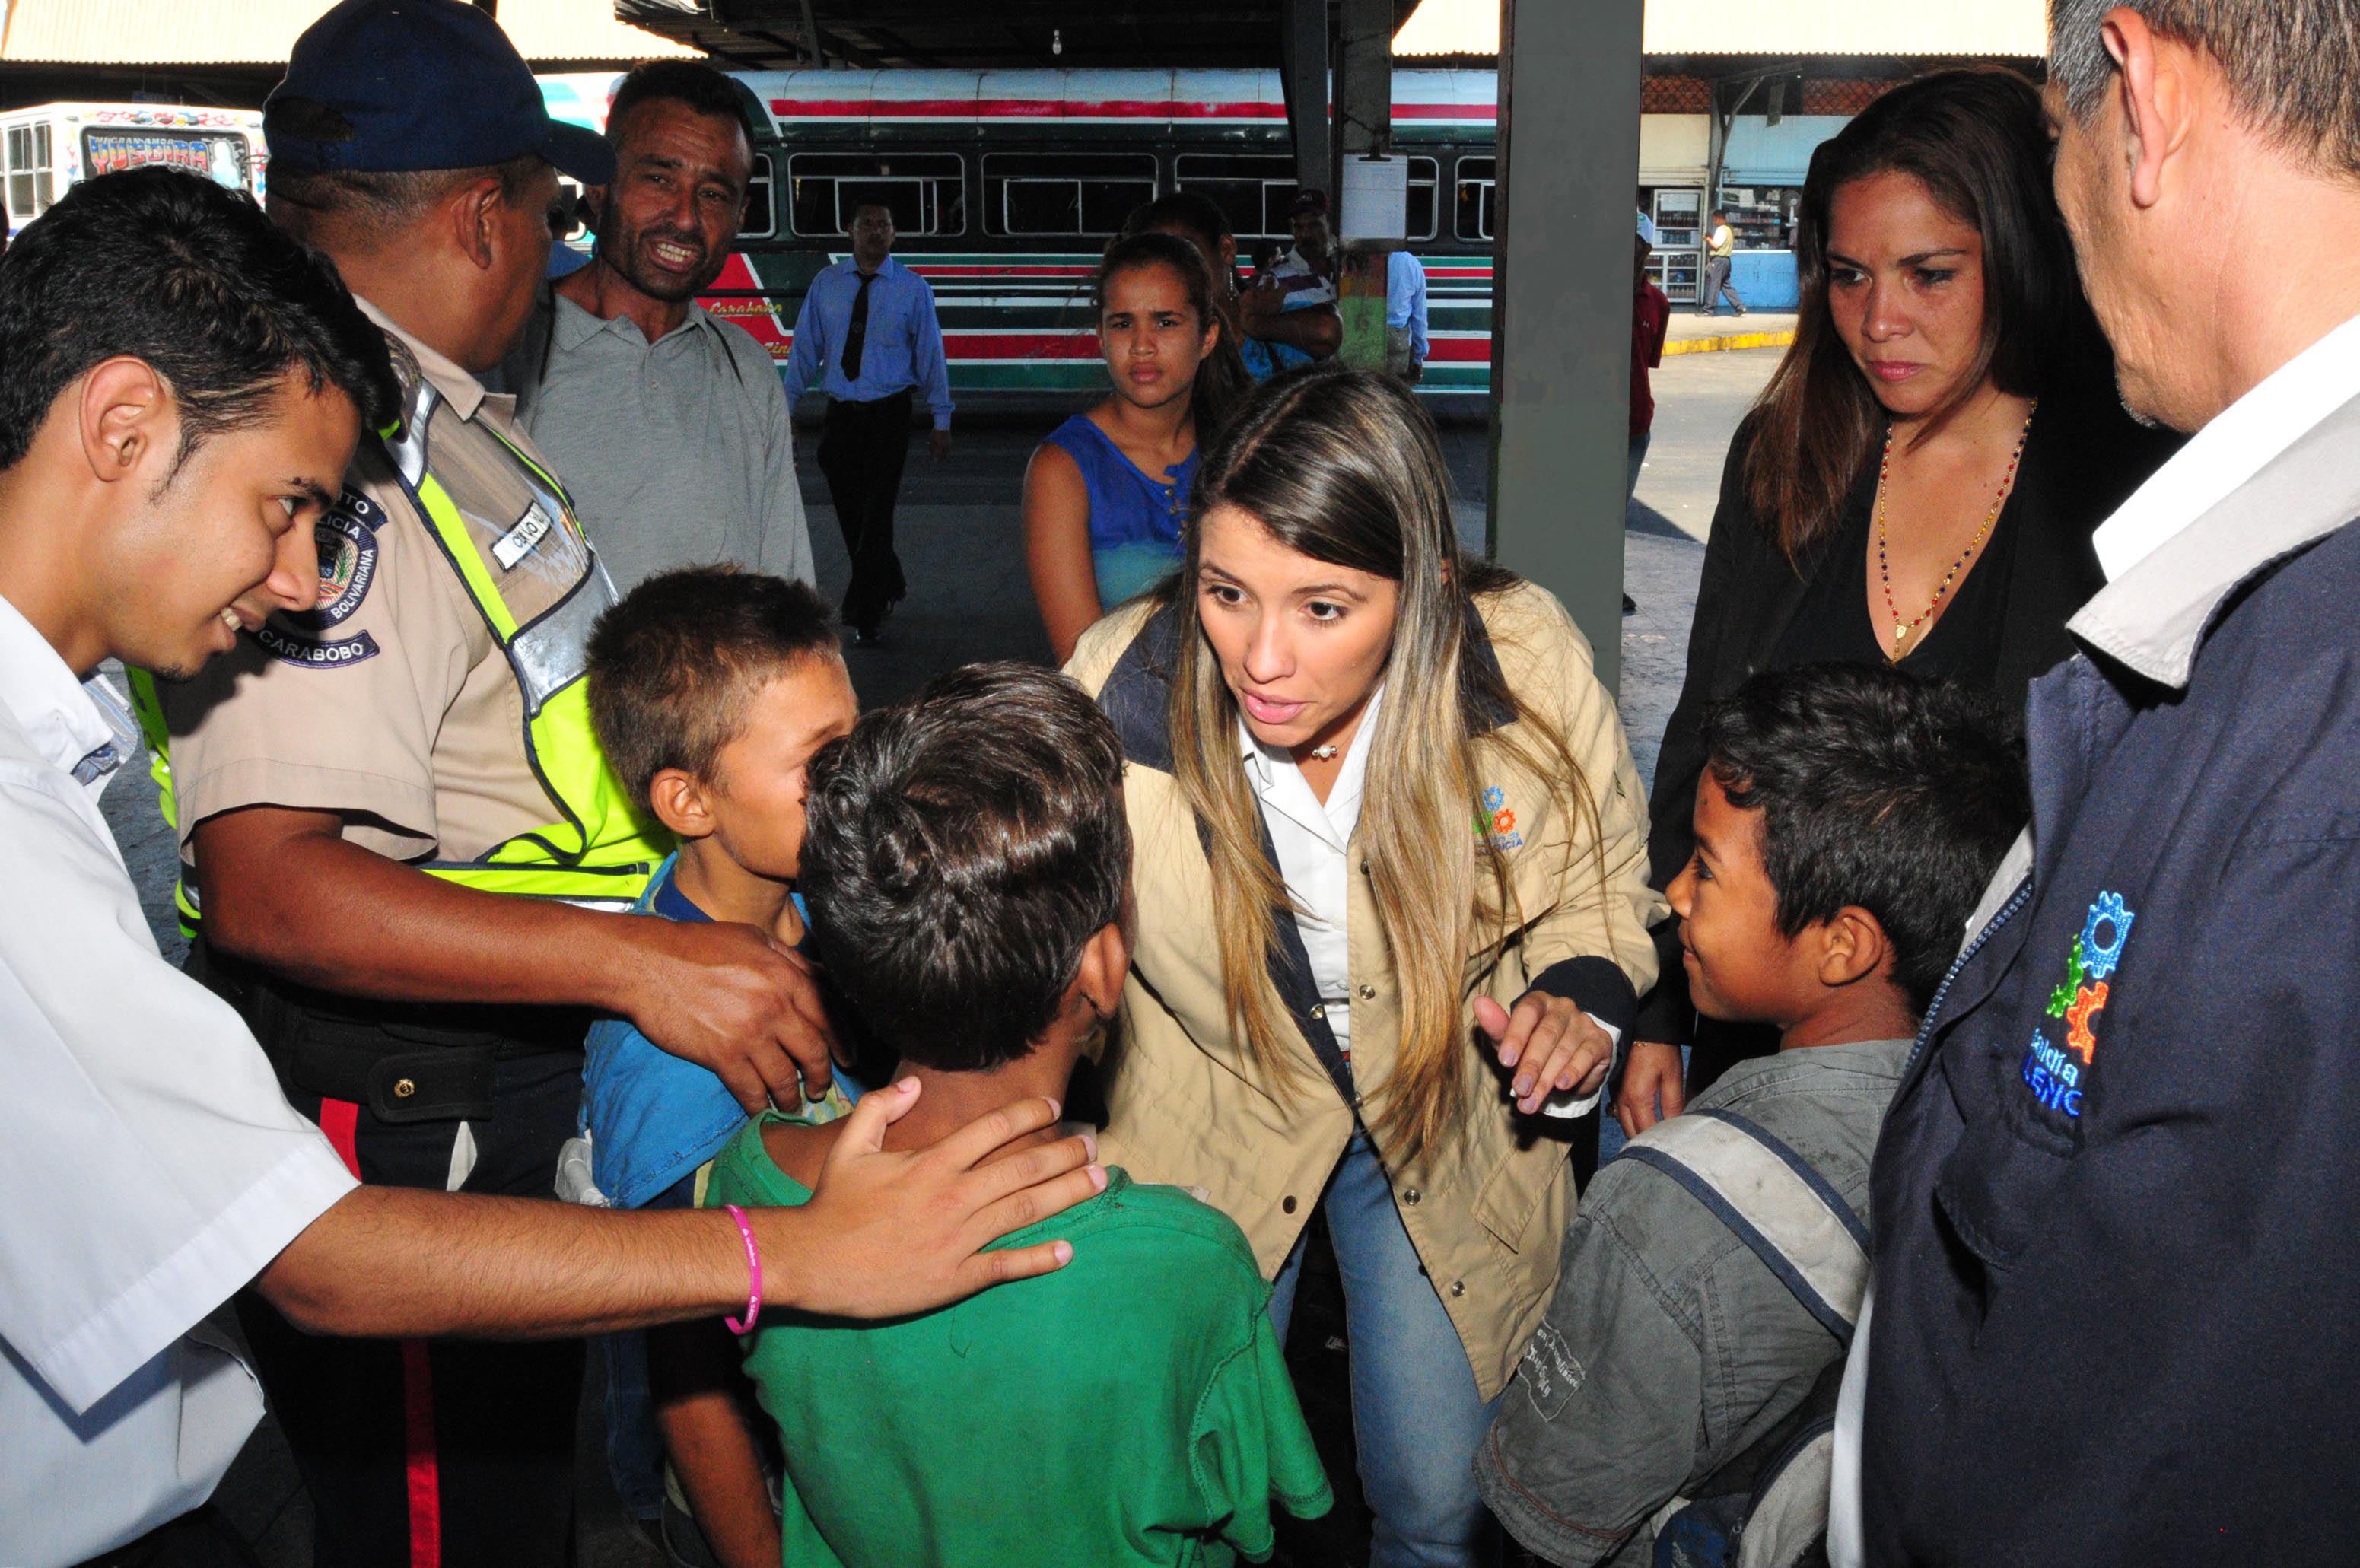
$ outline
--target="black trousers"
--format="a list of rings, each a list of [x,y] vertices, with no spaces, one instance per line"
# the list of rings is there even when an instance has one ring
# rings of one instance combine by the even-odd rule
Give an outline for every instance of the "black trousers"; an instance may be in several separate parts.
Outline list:
[[[908,391],[869,402],[831,400],[817,453],[850,557],[851,577],[841,608],[846,622],[856,628],[873,631],[890,605],[906,595],[906,583],[893,544],[894,513],[908,453],[912,396]]]
[[[585,1358],[581,1341],[501,1343],[334,1339],[300,1332],[251,1288],[235,1299],[256,1367],[315,1506],[315,1568],[565,1568],[573,1560],[574,1438]],[[552,1200],[556,1154],[574,1127],[582,1084],[579,1054],[551,1053],[497,1062],[492,1116],[468,1123],[477,1158],[463,1191]],[[290,1091],[294,1106],[321,1124],[368,1183],[443,1190],[450,1173],[458,1123],[443,1119],[389,1125],[367,1107]]]

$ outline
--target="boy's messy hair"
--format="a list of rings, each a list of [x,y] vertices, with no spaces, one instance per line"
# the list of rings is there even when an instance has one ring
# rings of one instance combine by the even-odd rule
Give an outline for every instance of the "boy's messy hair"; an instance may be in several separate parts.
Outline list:
[[[2030,815],[2026,758],[2021,735],[1993,699],[1956,685],[1924,682],[1891,669],[1828,664],[1760,674],[1708,711],[1702,726],[1709,768],[1735,808],[1760,812],[1760,856],[1776,897],[1779,929],[1788,938],[1852,905],[1876,917],[1895,950],[1895,979],[1921,1016],[1961,944],[1963,928],[1994,869]]]
[[[703,780],[711,779],[718,753],[742,732],[749,700],[794,660],[838,649],[836,626],[825,603],[806,584],[717,565],[671,572],[644,581],[600,617],[587,648],[588,699],[597,741],[636,807],[646,812],[654,777],[665,768],[678,768]]]
[[[1055,1018],[1090,938],[1122,916],[1131,844],[1121,796],[1122,751],[1110,723],[1076,684],[1055,672],[1017,663],[973,664],[935,679],[908,705],[871,712],[813,760],[798,886],[811,910],[811,940],[835,986],[871,1032],[911,1062],[944,1072],[980,1072],[1023,1057]]]

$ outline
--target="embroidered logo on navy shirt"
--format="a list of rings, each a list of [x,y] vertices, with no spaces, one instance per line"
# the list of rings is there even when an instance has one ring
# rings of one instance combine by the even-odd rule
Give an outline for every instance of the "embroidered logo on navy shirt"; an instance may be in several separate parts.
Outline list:
[[[2118,893],[2102,892],[2090,908],[2083,930],[2070,947],[2064,981],[2050,993],[2046,1016],[2067,1026],[2062,1048],[2049,1040],[2046,1027],[2036,1027],[2021,1069],[2024,1081],[2040,1105],[2071,1117],[2080,1116],[2087,1075],[2095,1060],[2097,1018],[2107,1006],[2114,975],[2136,917]]]
[[[253,636],[276,659],[305,668],[341,668],[375,657],[381,648],[366,630],[340,639],[320,635],[351,618],[367,596],[378,570],[379,550],[377,533],[386,516],[377,506],[357,491],[346,487],[314,527],[319,557],[317,602],[312,609],[276,615]]]

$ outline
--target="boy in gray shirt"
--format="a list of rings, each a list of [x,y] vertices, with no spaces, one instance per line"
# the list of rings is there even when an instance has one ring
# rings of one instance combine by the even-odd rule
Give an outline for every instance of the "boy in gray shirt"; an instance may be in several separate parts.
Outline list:
[[[1871,1154],[1918,1022],[1948,968],[1984,883],[2030,814],[2021,742],[1994,704],[1961,688],[1925,684],[1889,668],[1820,666],[1757,676],[1707,715],[1708,763],[1695,802],[1696,854],[1669,887],[1696,1007],[1708,1017],[1778,1025],[1779,1053],[1743,1063],[1598,1172],[1572,1225],[1556,1295],[1476,1462],[1485,1500],[1520,1542],[1557,1564],[1644,1564],[1664,1516],[1794,1411],[1847,1343],[1859,1277],[1811,1267],[1776,1270],[1732,1224],[1732,1206],[1674,1156],[1715,1138],[1772,1151],[1835,1245],[1820,1256],[1864,1254]]]

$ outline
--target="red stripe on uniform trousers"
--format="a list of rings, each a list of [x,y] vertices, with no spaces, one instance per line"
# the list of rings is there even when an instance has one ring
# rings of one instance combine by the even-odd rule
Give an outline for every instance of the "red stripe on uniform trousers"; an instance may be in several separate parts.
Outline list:
[[[357,1105],[353,1102],[323,1098],[320,1105],[319,1125],[333,1149],[356,1181],[360,1179],[356,1150],[356,1132]]]
[[[405,1470],[410,1530],[410,1568],[442,1568],[438,1455],[436,1452],[432,1366],[428,1341],[407,1338],[400,1342],[403,1370],[406,1460]]]
[[[426,1341],[411,1339],[399,1342],[403,1367],[405,1477],[409,1518],[411,1568],[441,1568],[439,1467],[435,1446],[431,1360]],[[356,1149],[357,1104],[353,1102],[322,1098],[318,1125],[355,1180],[360,1178]]]

